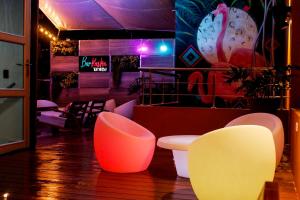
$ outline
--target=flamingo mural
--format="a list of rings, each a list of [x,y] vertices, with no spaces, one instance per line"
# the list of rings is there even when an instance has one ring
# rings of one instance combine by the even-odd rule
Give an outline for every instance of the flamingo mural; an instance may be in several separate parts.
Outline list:
[[[250,67],[252,64],[252,60],[255,56],[255,66],[260,67],[266,66],[265,60],[262,56],[255,52],[253,57],[253,49],[257,35],[257,29],[256,24],[250,16],[243,10],[236,8],[228,8],[225,3],[220,3],[215,10],[205,17],[204,17],[199,26],[197,36],[197,42],[199,50],[204,58],[212,65],[212,68],[221,68],[233,66],[246,67]],[[201,101],[207,104],[213,102],[213,93],[215,89],[215,95],[220,97],[227,101],[231,101],[236,98],[236,95],[242,95],[242,93],[236,93],[237,83],[229,85],[225,81],[223,72],[217,71],[210,71],[208,74],[207,83],[208,87],[206,92],[203,86],[204,79],[202,73],[198,71],[191,73],[188,79],[188,91],[192,91],[194,86],[198,81],[198,92],[201,97]]]

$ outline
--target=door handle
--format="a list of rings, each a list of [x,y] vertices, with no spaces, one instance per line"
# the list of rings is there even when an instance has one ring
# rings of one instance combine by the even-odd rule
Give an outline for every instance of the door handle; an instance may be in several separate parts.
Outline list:
[[[30,66],[32,65],[29,60],[26,60],[26,65],[25,63],[26,68],[25,66],[26,70],[25,68],[26,72],[26,77],[29,77],[30,71]]]
[[[25,70],[24,68],[26,75],[26,77],[28,77],[30,72],[30,66],[32,66],[32,64],[28,61],[30,60],[26,60],[26,64],[25,65],[20,63],[16,63],[17,66],[25,66]]]

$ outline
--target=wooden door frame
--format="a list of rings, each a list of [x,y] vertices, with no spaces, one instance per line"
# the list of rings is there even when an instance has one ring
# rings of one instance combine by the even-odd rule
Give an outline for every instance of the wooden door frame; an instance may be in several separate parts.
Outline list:
[[[29,147],[30,142],[29,137],[30,139],[30,129],[29,125],[30,121],[29,117],[30,115],[30,99],[29,101],[30,95],[30,47],[31,25],[31,0],[23,0],[24,11],[23,24],[23,36],[19,36],[7,33],[0,32],[0,41],[3,41],[23,45],[23,61],[24,65],[23,72],[23,89],[0,90],[0,97],[23,97],[23,141],[19,142],[16,142],[8,144],[4,144],[0,146],[0,154],[24,148]]]
[[[31,51],[30,57],[31,61],[30,80],[30,120],[30,139],[29,146],[31,149],[35,149],[37,137],[36,132],[36,110],[37,106],[36,89],[36,82],[37,74],[36,70],[37,70],[38,57],[37,52],[38,54],[38,27],[39,5],[39,0],[31,0],[31,46],[30,53]]]

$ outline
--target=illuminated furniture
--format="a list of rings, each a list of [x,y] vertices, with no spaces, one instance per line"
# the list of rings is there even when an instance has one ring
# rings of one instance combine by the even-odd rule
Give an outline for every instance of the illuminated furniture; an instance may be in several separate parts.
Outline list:
[[[272,114],[266,113],[250,113],[252,114],[247,114],[239,117],[229,122],[226,126],[226,127],[238,125],[259,125],[264,126],[270,130],[272,132],[275,145],[276,153],[276,166],[279,164],[281,159],[284,147],[284,131],[282,123],[280,119],[276,116]]]
[[[75,101],[70,104],[70,105],[66,111],[56,110],[45,111],[41,111],[37,117],[38,121],[45,124],[58,128],[70,128],[77,131],[80,131],[82,126],[84,115],[85,117],[86,110],[88,105],[88,101]]]
[[[187,158],[188,152],[187,153],[188,147],[193,141],[199,137],[199,135],[175,135],[173,136],[168,136],[159,138],[157,142],[157,146],[163,148],[172,150],[177,175],[182,177],[189,178],[188,169],[188,162]]]
[[[120,114],[121,115],[130,119],[132,119],[133,115],[133,111],[134,107],[137,103],[136,100],[133,100],[129,101],[115,108],[114,109],[114,113]]]
[[[58,105],[55,102],[47,100],[37,100],[37,109],[38,111],[42,111],[49,110],[58,109]]]
[[[113,112],[113,111],[116,106],[116,104],[115,99],[110,99],[106,101],[104,107],[104,111]]]
[[[94,147],[97,159],[100,165],[100,167],[107,171],[123,173],[136,172],[146,170],[152,159],[155,147],[155,137],[150,131],[131,120],[127,118],[117,114],[110,112],[101,112],[98,116],[96,122],[94,130]]]
[[[97,118],[98,114],[104,110],[105,101],[103,100],[94,100],[90,102],[89,101],[89,105],[87,111],[87,118],[85,122],[86,127],[94,128],[94,125]]]
[[[266,127],[253,125],[242,125],[219,129],[208,133],[201,136],[197,139],[189,146],[188,155],[188,168],[192,187],[198,199],[205,200],[254,200],[258,199],[262,192],[266,181],[273,181],[276,161],[275,154],[275,149],[272,134]]]

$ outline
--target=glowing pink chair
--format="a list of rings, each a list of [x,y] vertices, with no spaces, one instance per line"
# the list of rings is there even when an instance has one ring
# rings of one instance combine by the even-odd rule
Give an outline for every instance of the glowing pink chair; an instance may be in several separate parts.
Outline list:
[[[98,116],[95,126],[94,133],[94,147],[97,159],[102,169],[107,171],[123,173],[136,172],[146,170],[150,163],[152,159],[155,147],[155,137],[150,131],[131,120],[118,114],[113,113],[109,112],[101,112]]]

